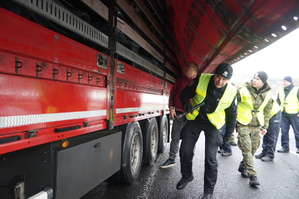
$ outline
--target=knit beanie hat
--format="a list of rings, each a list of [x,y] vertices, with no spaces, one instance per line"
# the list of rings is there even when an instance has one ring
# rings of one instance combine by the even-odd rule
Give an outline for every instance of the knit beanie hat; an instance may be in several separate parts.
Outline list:
[[[230,64],[226,63],[222,63],[218,65],[214,73],[215,74],[222,76],[228,79],[230,79],[232,77],[233,73],[233,69]]]
[[[290,76],[286,76],[285,78],[284,76],[284,80],[289,82],[292,83],[293,83],[292,78]]]
[[[255,73],[254,77],[259,77],[264,84],[267,80],[268,78],[268,77],[266,73],[267,72],[262,71],[258,71],[260,72]]]

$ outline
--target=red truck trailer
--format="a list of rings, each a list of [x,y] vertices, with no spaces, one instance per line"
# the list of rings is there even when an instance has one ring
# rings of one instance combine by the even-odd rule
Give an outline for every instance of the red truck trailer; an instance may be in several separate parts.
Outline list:
[[[277,39],[268,37],[274,31],[280,38],[298,26],[297,22],[289,22],[289,18],[298,11],[298,1],[281,1],[199,1],[188,0],[184,1],[124,0],[2,0],[0,4],[0,193],[0,199],[20,198],[43,198],[72,199],[81,197],[104,180],[117,181],[130,184],[138,177],[142,164],[153,164],[158,154],[164,151],[168,142],[170,122],[168,104],[169,93],[177,77],[181,75],[187,61],[194,61],[198,63],[200,72],[211,72],[219,63],[226,61],[232,64],[272,43]],[[281,22],[286,22],[287,30],[279,30]],[[262,4],[265,11],[258,10]],[[283,2],[284,9],[280,8]]]
[[[60,198],[79,198],[98,184],[111,176],[130,185],[138,176],[142,164],[153,164],[159,152],[164,152],[169,133],[168,98],[174,77],[167,78],[165,70],[162,66],[165,62],[163,56],[157,51],[155,57],[148,53],[148,58],[126,46],[129,38],[116,31],[108,19],[89,19],[107,29],[105,34],[68,10],[65,5],[60,5],[53,1],[6,1],[0,10],[1,41],[0,54],[0,79],[1,83],[0,110],[0,178],[1,198],[26,198],[37,193]],[[150,44],[139,36],[134,39],[139,39],[145,46]],[[48,29],[46,23],[57,23]],[[114,38],[108,38],[111,29]],[[112,15],[113,20],[121,20]],[[110,10],[105,5],[105,11]],[[159,40],[159,45],[165,45]]]

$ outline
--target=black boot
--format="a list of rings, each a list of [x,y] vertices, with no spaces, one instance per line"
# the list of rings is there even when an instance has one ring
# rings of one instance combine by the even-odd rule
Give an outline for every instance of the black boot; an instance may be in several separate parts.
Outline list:
[[[249,177],[246,167],[244,165],[240,165],[238,169],[238,170],[241,174],[242,177],[247,178]]]
[[[183,178],[178,182],[177,187],[176,185],[177,190],[181,190],[185,188],[189,182],[190,182],[195,178],[194,177],[187,179],[188,178]]]
[[[257,176],[253,175],[250,176],[250,181],[249,182],[250,186],[255,186],[260,185],[259,181],[257,180]]]

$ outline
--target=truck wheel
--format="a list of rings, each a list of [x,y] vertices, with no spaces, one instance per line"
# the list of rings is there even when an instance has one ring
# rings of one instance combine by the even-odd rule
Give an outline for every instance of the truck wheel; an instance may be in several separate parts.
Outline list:
[[[159,136],[159,140],[158,151],[159,153],[163,153],[165,150],[167,146],[168,140],[168,120],[166,116],[164,116],[166,115],[162,116],[160,121]]]
[[[156,159],[157,158],[158,148],[158,137],[159,139],[158,132],[158,127],[157,123],[156,118],[151,118],[146,126],[146,132],[144,142],[145,140],[144,147],[145,145],[144,156],[144,163],[150,165],[152,165]]]
[[[114,180],[112,180],[115,181],[115,177],[118,182],[119,182],[123,184],[131,184],[138,178],[141,168],[142,163],[143,147],[143,143],[142,132],[140,126],[138,122],[134,122],[127,125],[125,135],[123,146],[122,159],[122,163],[120,171],[118,171],[114,176]]]

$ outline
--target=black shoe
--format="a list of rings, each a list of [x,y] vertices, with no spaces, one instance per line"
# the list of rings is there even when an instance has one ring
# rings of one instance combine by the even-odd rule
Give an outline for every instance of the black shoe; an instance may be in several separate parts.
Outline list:
[[[297,148],[296,153],[298,153],[299,155],[299,148]]]
[[[265,156],[261,158],[262,161],[269,162],[273,160],[274,159],[269,157],[269,156]]]
[[[177,191],[178,190],[181,190],[185,188],[189,182],[191,182],[194,178],[193,177],[190,179],[182,178],[178,183],[176,186]]]
[[[167,159],[162,165],[159,166],[162,168],[166,168],[171,167],[176,165],[176,162],[175,161],[171,159]]]
[[[289,151],[289,150],[282,148],[278,150],[277,151],[277,152],[282,153],[288,153]]]
[[[225,156],[231,156],[232,154],[232,152],[224,152],[220,155]]]
[[[264,156],[261,152],[261,154],[255,155],[255,158],[260,159],[262,159],[265,155]]]
[[[248,178],[249,177],[246,167],[242,165],[243,166],[240,165],[238,169],[238,171],[242,174],[240,175],[244,178]]]
[[[214,198],[213,194],[204,194],[202,198],[203,199],[213,199]]]
[[[233,141],[229,143],[231,144],[229,145],[233,146],[237,146],[237,143]]]
[[[253,175],[250,176],[250,181],[249,182],[250,186],[255,186],[260,185],[260,184],[257,179],[257,176]]]

